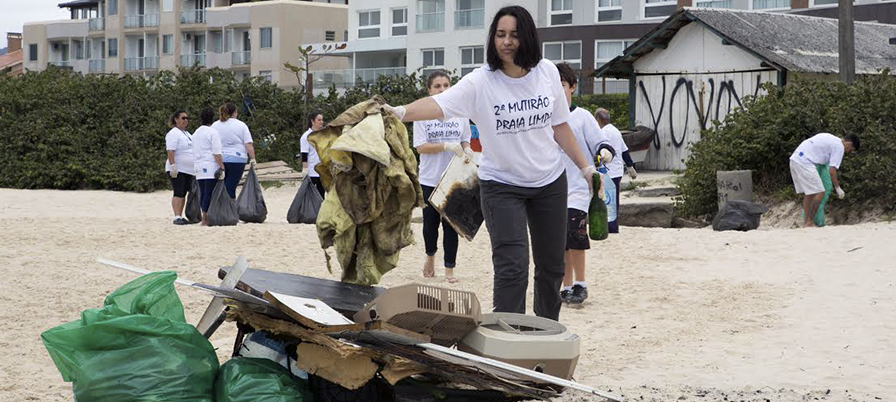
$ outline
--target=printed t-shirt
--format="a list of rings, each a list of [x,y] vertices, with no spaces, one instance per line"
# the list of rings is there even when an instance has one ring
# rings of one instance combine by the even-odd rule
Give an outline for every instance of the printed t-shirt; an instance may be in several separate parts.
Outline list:
[[[571,113],[569,124],[583,154],[588,161],[592,162],[601,144],[610,144],[609,140],[600,128],[596,120],[590,112],[582,108],[574,108]],[[576,209],[587,213],[590,202],[591,196],[587,180],[582,176],[581,171],[569,156],[563,153],[562,158],[566,170],[568,186],[568,193],[567,204],[568,208]]]
[[[829,165],[835,169],[839,169],[845,150],[841,139],[829,133],[820,133],[802,142],[792,155],[790,159],[802,164],[811,165]]]
[[[499,70],[491,71],[488,66],[480,67],[462,78],[456,85],[433,97],[441,109],[446,120],[461,117],[476,121],[483,150],[479,170],[479,178],[505,184],[531,188],[543,187],[555,181],[565,170],[560,158],[561,149],[554,139],[553,127],[568,122],[570,114],[556,65],[544,58],[522,78],[509,77]]]
[[[212,124],[211,128],[215,129],[220,134],[222,149],[222,155],[225,162],[245,163],[248,159],[247,147],[244,145],[253,142],[248,126],[243,122],[235,118],[231,118],[224,122],[217,121]]]
[[[309,143],[308,138],[309,134],[313,132],[313,130],[309,128],[302,136],[300,140],[300,153],[308,153],[308,158],[307,162],[309,171],[307,173],[308,177],[319,177],[319,173],[314,170],[315,166],[320,163],[320,159],[314,146]]]
[[[471,133],[469,119],[463,118],[455,118],[443,121],[435,120],[414,122],[414,128],[413,144],[415,148],[427,143],[451,143],[470,142]],[[435,187],[454,156],[454,152],[445,151],[437,153],[420,154],[419,177],[420,184],[431,187]]]
[[[166,151],[174,151],[174,160],[178,168],[178,172],[193,175],[194,171],[194,165],[192,143],[192,136],[187,132],[176,127],[169,130],[165,137],[166,145]],[[166,158],[165,167],[166,173],[171,171],[170,163]]]
[[[214,129],[208,126],[200,126],[193,135],[193,144],[194,166],[195,175],[197,179],[212,179],[219,166],[216,162],[214,156],[222,154],[222,147],[219,133]]]

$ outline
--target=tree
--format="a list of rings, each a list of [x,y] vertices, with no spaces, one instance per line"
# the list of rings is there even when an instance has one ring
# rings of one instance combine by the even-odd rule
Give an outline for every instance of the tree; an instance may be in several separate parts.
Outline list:
[[[295,74],[305,94],[304,99],[304,106],[303,110],[308,111],[308,106],[313,96],[313,76],[310,70],[310,65],[325,57],[334,56],[332,52],[345,49],[347,46],[346,42],[341,44],[326,44],[321,47],[322,53],[316,54],[317,49],[310,45],[304,48],[300,47],[298,49],[300,53],[300,66],[296,66],[288,62],[284,65],[286,69]],[[311,124],[304,118],[306,127]],[[302,78],[303,72],[305,76],[304,84]]]

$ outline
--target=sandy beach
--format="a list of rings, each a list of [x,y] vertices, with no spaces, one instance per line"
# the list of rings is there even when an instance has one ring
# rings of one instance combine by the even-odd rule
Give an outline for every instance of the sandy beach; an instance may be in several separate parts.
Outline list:
[[[896,400],[896,246],[896,224],[868,223],[854,226],[831,226],[820,229],[765,229],[744,233],[717,233],[709,229],[657,229],[627,228],[603,242],[593,242],[587,257],[590,297],[582,308],[563,308],[560,321],[583,339],[576,381],[622,394],[631,400],[769,400],[774,401],[833,400],[855,401]],[[182,278],[217,285],[217,267],[232,264],[239,254],[247,257],[252,268],[338,279],[338,265],[329,273],[313,226],[287,224],[285,215],[297,187],[288,185],[264,192],[269,210],[267,223],[220,228],[171,225],[170,192],[138,194],[97,191],[29,191],[0,189],[0,264],[4,278],[0,282],[1,320],[0,401],[72,401],[71,385],[63,382],[40,340],[40,332],[77,318],[83,309],[101,307],[104,296],[137,276],[95,263],[97,256],[155,271],[176,270]],[[439,263],[436,278],[424,279],[420,273],[424,256],[420,224],[413,225],[418,244],[403,251],[399,267],[384,276],[383,287],[415,282],[431,283],[476,292],[485,311],[491,311],[492,271],[488,237],[484,227],[474,242],[461,242],[456,272],[461,283],[447,284]],[[189,323],[197,322],[211,298],[206,293],[178,287]],[[222,362],[230,356],[236,328],[228,322],[211,338]],[[563,401],[591,400],[569,391]]]

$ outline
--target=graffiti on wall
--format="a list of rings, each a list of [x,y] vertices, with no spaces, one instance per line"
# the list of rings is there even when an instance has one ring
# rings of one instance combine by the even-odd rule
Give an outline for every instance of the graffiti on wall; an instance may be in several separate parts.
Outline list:
[[[668,127],[668,135],[672,145],[676,148],[680,148],[687,143],[687,135],[691,128],[692,107],[696,115],[695,128],[702,130],[707,129],[712,120],[722,121],[726,115],[735,109],[743,106],[742,99],[733,79],[722,79],[718,84],[718,92],[716,88],[716,80],[710,77],[703,81],[696,82],[703,85],[699,90],[695,90],[695,81],[685,77],[679,77],[671,87],[671,95],[667,98],[667,85],[666,76],[660,76],[659,98],[652,98],[645,86],[643,78],[638,82],[639,94],[649,112],[649,121],[652,127],[658,134],[665,130],[660,129]],[[764,73],[756,73],[753,93],[749,94],[758,97]],[[654,148],[658,150],[662,148],[661,136],[657,134],[654,138]],[[676,118],[684,118],[683,125],[676,126]],[[654,88],[654,97],[658,91]],[[677,108],[684,108],[676,113]]]

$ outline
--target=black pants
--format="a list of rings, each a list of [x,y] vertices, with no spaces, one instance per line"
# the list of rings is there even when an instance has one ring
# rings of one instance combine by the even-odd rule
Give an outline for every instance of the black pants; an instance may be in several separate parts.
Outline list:
[[[428,256],[434,256],[438,249],[439,226],[441,222],[443,234],[444,262],[445,268],[454,268],[456,265],[456,258],[458,247],[458,235],[454,229],[448,222],[444,220],[428,200],[435,188],[429,186],[421,185],[426,204],[423,210],[423,233],[425,244],[425,251]]]
[[[529,263],[529,242],[527,230],[531,237],[533,258],[535,263],[534,283],[534,310],[536,315],[558,321],[561,306],[560,289],[564,275],[564,255],[566,242],[567,210],[567,180],[564,174],[551,184],[538,188],[527,188],[486,181],[481,181],[481,194],[483,214],[491,240],[494,275],[493,303],[495,312],[525,313]]]
[[[619,227],[618,223],[619,213],[619,202],[621,181],[622,177],[612,178],[616,188],[616,196],[615,203],[617,215],[615,220],[608,222],[608,233],[619,233]]]
[[[321,180],[320,177],[311,177],[310,176],[311,182],[315,187],[319,193],[322,198],[325,196],[325,192],[326,192]]]

